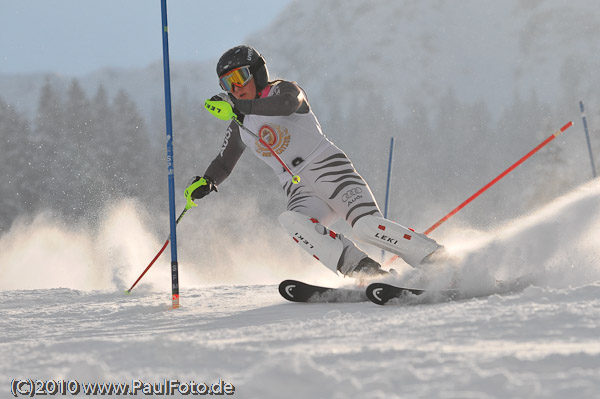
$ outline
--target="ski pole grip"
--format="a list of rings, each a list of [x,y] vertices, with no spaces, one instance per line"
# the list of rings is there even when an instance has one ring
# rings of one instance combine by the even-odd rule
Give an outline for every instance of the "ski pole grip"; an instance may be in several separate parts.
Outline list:
[[[191,208],[194,207],[199,206],[193,201],[192,194],[197,188],[207,184],[207,182],[204,178],[200,178],[200,179],[196,181],[191,184],[185,189],[184,194],[185,197],[187,202],[185,208],[186,210]]]
[[[236,115],[233,110],[231,104],[226,101],[216,100],[206,100],[204,105],[206,110],[210,112],[211,114],[219,119],[227,121],[232,119],[236,117]]]

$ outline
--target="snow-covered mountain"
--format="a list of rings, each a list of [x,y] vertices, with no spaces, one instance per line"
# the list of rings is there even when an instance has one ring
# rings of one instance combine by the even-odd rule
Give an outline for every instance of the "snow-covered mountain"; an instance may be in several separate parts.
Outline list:
[[[294,2],[278,21],[250,38],[266,55],[273,70],[304,83],[314,100],[326,103],[341,102],[337,107],[347,113],[365,109],[370,91],[375,93],[402,115],[412,112],[411,104],[420,103],[433,107],[449,90],[467,104],[483,100],[496,117],[519,96],[525,98],[535,93],[539,98],[554,104],[580,99],[597,101],[598,79],[593,78],[600,63],[597,47],[600,30],[600,11],[593,0],[572,2],[561,0],[535,1],[510,0],[501,2],[469,0],[458,3],[451,1],[424,2],[412,1],[369,2],[351,0],[343,3],[310,1]]]
[[[293,2],[272,24],[259,30],[248,39],[248,43],[256,46],[267,58],[272,75],[297,80],[306,88],[322,113],[328,113],[333,107],[346,113],[365,108],[370,91],[393,105],[394,111],[402,115],[412,113],[411,104],[419,103],[432,106],[450,90],[466,104],[483,100],[497,117],[519,96],[525,99],[533,94],[545,101],[560,104],[582,99],[597,108],[598,79],[594,79],[600,60],[597,50],[597,38],[600,33],[600,12],[594,0],[571,2],[563,0],[532,1],[510,0],[500,2],[468,0],[458,4],[451,1],[428,3],[405,0],[370,2],[352,0],[342,3],[311,0]],[[124,87],[148,113],[162,98],[162,62],[158,61],[142,70],[103,69],[82,78],[83,85],[93,92],[101,81],[111,94]],[[48,77],[65,86],[71,78],[54,71],[48,75],[0,76],[2,98],[27,112],[34,111],[42,81]],[[172,69],[173,93],[176,98],[186,87],[191,96],[201,100],[218,89],[214,75],[215,62],[208,63],[173,64]],[[190,38],[191,48],[197,48],[197,38]]]

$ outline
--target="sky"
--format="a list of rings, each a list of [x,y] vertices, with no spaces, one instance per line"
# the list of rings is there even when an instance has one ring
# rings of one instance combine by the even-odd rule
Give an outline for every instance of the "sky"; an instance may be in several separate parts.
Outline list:
[[[161,0],[0,0],[0,74],[23,74],[39,72],[52,72],[65,75],[80,76],[104,67],[137,68],[162,60]],[[232,0],[227,2],[198,0],[169,0],[167,8],[169,32],[169,57],[172,62],[215,60],[226,50],[245,41],[248,35],[270,24],[292,0],[257,0],[252,3],[240,0]]]

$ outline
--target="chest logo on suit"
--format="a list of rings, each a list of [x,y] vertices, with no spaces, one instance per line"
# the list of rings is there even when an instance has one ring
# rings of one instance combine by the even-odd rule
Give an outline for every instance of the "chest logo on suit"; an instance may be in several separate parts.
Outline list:
[[[287,129],[277,125],[272,125],[264,124],[259,130],[258,135],[273,151],[279,155],[287,149],[290,143],[291,137]],[[264,157],[271,157],[272,155],[269,149],[262,143],[258,139],[255,142],[255,151]]]

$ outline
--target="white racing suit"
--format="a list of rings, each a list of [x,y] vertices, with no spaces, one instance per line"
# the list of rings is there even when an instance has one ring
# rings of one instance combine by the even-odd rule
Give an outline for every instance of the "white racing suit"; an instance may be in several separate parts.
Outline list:
[[[299,184],[293,184],[290,175],[268,149],[251,134],[241,129],[234,122],[229,126],[222,150],[205,172],[218,186],[228,175],[246,147],[252,148],[253,153],[274,169],[288,198],[287,210],[279,216],[279,221],[297,243],[332,271],[350,275],[360,261],[367,257],[351,240],[327,228],[341,217],[353,228],[353,234],[357,239],[396,254],[414,267],[439,247],[435,241],[391,221],[384,219],[368,185],[356,171],[346,154],[324,136],[319,123],[311,109],[304,93],[294,82],[279,81],[269,84],[256,100],[237,100],[247,112],[243,120],[244,126],[261,137],[280,157],[294,174],[301,177]]]

